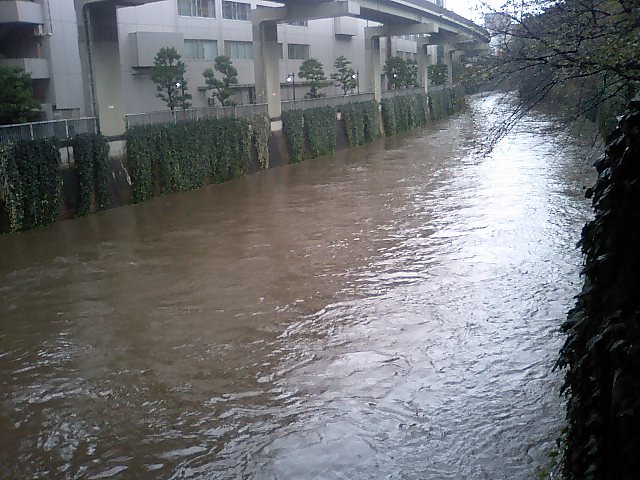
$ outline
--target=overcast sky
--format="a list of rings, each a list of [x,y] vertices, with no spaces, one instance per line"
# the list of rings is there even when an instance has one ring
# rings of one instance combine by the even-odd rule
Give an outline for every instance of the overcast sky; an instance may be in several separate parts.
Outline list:
[[[448,9],[453,11],[466,18],[473,20],[478,23],[482,24],[482,18],[477,9],[480,5],[480,1],[452,0],[446,0],[446,5]],[[499,7],[505,0],[487,0],[487,2],[495,7]]]

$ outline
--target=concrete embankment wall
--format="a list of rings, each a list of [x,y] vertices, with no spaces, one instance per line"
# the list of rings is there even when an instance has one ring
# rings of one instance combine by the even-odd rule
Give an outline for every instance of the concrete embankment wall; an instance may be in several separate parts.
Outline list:
[[[132,203],[131,184],[131,177],[128,171],[126,153],[126,142],[122,140],[109,141],[110,152],[108,165],[109,169],[109,185],[110,209]],[[73,163],[73,147],[61,147],[63,189],[62,190],[62,207],[59,220],[74,218],[77,210],[78,196],[78,176]],[[272,132],[268,142],[270,162],[270,168],[278,167],[290,163],[289,155],[285,138],[281,129]],[[343,120],[336,120],[337,124],[336,150],[342,150],[350,148]],[[248,173],[252,174],[260,171],[260,166],[254,150]],[[6,220],[2,226],[4,231],[8,230]]]
[[[428,95],[399,96],[383,100],[380,105],[372,101],[342,106],[340,111],[330,107],[283,113],[283,119],[271,122],[265,117],[249,120],[224,120],[219,123],[200,123],[145,127],[141,130],[127,132],[126,139],[109,140],[107,155],[104,137],[77,138],[58,150],[54,140],[24,142],[20,145],[0,145],[0,232],[27,230],[98,210],[140,202],[155,196],[196,188],[209,183],[219,183],[246,174],[332,153],[439,120],[459,109],[464,103],[464,92],[448,89]],[[80,147],[75,158],[73,145]],[[46,173],[46,178],[39,178],[42,171]],[[59,206],[54,200],[59,197]]]

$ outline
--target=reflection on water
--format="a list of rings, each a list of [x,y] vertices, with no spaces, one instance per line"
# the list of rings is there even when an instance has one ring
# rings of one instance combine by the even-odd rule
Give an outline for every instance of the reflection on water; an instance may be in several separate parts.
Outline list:
[[[25,234],[0,236],[0,403],[0,478],[116,478],[531,479],[550,447],[562,423],[562,404],[557,395],[560,374],[549,371],[561,343],[558,326],[578,290],[580,255],[573,247],[590,210],[580,191],[590,180],[589,151],[575,139],[559,140],[549,118],[530,115],[487,156],[475,148],[501,114],[493,98],[474,101],[470,112],[427,130],[298,165],[275,169],[235,181],[104,213]]]

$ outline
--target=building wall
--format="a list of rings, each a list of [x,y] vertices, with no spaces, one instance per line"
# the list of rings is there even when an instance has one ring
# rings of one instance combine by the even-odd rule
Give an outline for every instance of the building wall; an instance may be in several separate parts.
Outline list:
[[[46,102],[52,104],[53,116],[57,118],[67,118],[85,116],[83,89],[83,83],[78,45],[78,28],[73,0],[49,0],[51,4],[47,11],[48,15],[50,11],[50,23],[44,27],[47,40],[45,48],[46,55],[49,60],[50,79]]]
[[[252,42],[251,22],[222,19],[222,0],[215,0],[216,18],[178,16],[177,0],[163,0],[136,7],[125,7],[117,9],[118,35],[125,113],[136,113],[165,109],[166,105],[155,96],[156,90],[149,77],[150,65],[148,60],[141,67],[136,33],[141,32],[157,33],[153,40],[145,39],[147,48],[160,49],[165,41],[175,46],[184,54],[184,39],[216,40],[219,55],[225,54],[225,41],[230,40]],[[15,29],[3,36],[0,26],[0,57],[15,58],[19,56],[48,59],[49,74],[35,82],[34,89],[50,118],[65,118],[92,115],[86,104],[84,89],[88,89],[87,83],[83,82],[79,46],[79,24],[74,0],[37,0],[43,10],[43,24],[39,34],[35,34],[33,27],[28,25],[17,33]],[[288,44],[310,44],[310,56],[322,62],[327,76],[334,72],[333,61],[342,54],[353,63],[353,68],[365,75],[364,27],[378,25],[355,18],[310,20],[308,26],[278,25],[278,40],[283,46],[283,59],[279,61],[283,100],[292,99],[292,90],[286,82],[287,73],[297,73],[303,60],[287,59]],[[210,95],[204,88],[203,70],[213,67],[213,60],[189,60],[182,56],[187,66],[187,79],[194,106],[206,106]],[[236,59],[232,60],[239,73],[239,83],[245,87],[239,102],[250,103],[250,86],[255,83],[253,60]],[[400,52],[405,59],[416,53],[415,41],[400,38],[387,42],[382,42],[381,61],[390,55]],[[262,6],[280,6],[263,0],[247,0],[252,9]],[[328,96],[342,93],[337,87],[330,86],[324,90]],[[298,84],[296,90],[297,98],[302,98],[306,89]]]
[[[118,21],[126,107],[128,114],[165,109],[164,103],[155,96],[155,88],[149,77],[149,69],[135,66],[135,47],[132,43],[132,34],[138,32],[179,32],[187,39],[216,40],[219,55],[225,54],[225,41],[252,41],[251,21],[230,20],[222,18],[222,0],[216,0],[216,18],[207,18],[178,16],[177,0],[167,0],[137,7],[122,8],[118,10]],[[280,77],[283,84],[282,100],[292,99],[291,88],[286,85],[287,73],[297,74],[302,61],[288,59],[288,43],[310,45],[310,57],[318,59],[323,65],[327,76],[334,71],[333,63],[338,56],[343,55],[353,62],[353,68],[364,73],[364,29],[369,23],[365,21],[354,19],[356,35],[336,35],[335,19],[309,20],[308,26],[278,25],[278,40],[283,46],[283,58],[279,63]],[[213,60],[189,60],[182,55],[187,67],[187,79],[194,106],[206,106],[210,94],[203,89],[205,84],[202,72],[208,68],[213,68]],[[253,59],[234,59],[233,63],[239,74],[239,84],[248,86],[255,84]],[[251,8],[255,9],[257,5],[276,6],[277,4],[250,0]],[[332,86],[325,89],[327,95],[339,94],[340,90]],[[304,94],[305,89],[298,84],[296,91],[298,99]],[[244,92],[240,101],[247,104],[250,100],[248,92]],[[415,53],[415,42],[412,49]],[[158,49],[164,45],[158,44]]]

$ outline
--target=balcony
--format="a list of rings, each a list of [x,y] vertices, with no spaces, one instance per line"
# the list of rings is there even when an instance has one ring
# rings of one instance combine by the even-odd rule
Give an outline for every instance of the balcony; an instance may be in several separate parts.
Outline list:
[[[47,59],[41,58],[4,58],[0,60],[0,66],[19,68],[30,74],[33,80],[48,79],[50,78],[49,67]],[[0,3],[4,3],[1,0]]]
[[[44,23],[42,8],[40,3],[26,0],[0,0],[0,24],[33,24],[35,25]]]

